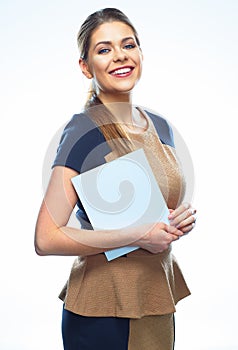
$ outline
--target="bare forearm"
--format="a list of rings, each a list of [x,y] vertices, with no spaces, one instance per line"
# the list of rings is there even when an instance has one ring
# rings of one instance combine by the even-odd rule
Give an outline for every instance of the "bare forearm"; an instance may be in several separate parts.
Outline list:
[[[48,232],[47,234],[43,235],[36,235],[35,242],[35,249],[37,254],[42,256],[49,255],[75,256],[82,256],[93,255],[101,253],[107,250],[106,248],[100,248],[86,245],[80,242],[80,231],[82,230],[77,230],[73,228],[67,227],[62,227],[52,232]]]
[[[149,224],[137,227],[132,227],[114,230],[99,230],[95,231],[91,230],[78,229],[66,226],[53,230],[47,233],[40,232],[36,233],[36,240],[35,244],[36,248],[36,252],[40,255],[60,255],[85,256],[98,254],[106,251],[112,249],[129,245],[139,247],[155,253],[165,250],[172,241],[178,238],[178,235],[182,235],[182,232],[178,231],[176,228],[170,227],[162,223],[156,224]]]
[[[35,240],[35,249],[38,255],[55,255],[76,256],[80,255],[83,256],[99,254],[108,250],[128,245],[137,240],[141,236],[141,232],[135,229],[111,230],[99,230],[95,231],[91,230],[78,229],[66,226],[64,226],[59,228],[46,231],[36,231]]]

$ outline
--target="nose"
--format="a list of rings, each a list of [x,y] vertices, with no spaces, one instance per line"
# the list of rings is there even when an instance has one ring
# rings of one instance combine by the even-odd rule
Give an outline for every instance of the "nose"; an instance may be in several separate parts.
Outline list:
[[[116,50],[115,48],[113,60],[114,62],[127,60],[128,57],[126,52],[122,49],[121,48],[117,48]]]

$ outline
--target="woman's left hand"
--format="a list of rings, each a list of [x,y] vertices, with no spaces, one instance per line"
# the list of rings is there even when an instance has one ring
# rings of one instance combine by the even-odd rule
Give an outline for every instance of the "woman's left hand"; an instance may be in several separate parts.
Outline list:
[[[184,233],[188,233],[194,228],[196,221],[196,209],[192,208],[190,204],[186,203],[184,203],[174,210],[170,209],[169,219],[170,221],[170,225],[174,226]]]

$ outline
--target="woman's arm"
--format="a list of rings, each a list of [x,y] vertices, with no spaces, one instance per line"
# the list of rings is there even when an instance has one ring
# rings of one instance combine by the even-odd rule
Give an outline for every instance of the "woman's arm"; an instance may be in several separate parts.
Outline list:
[[[71,255],[75,256],[80,255],[86,256],[101,253],[113,248],[129,245],[136,245],[153,253],[161,252],[168,248],[171,242],[178,239],[184,233],[175,227],[160,223],[118,230],[104,230],[96,231],[72,228],[67,226],[68,222],[77,200],[77,196],[70,179],[78,173],[72,169],[60,166],[56,166],[53,170],[45,196],[40,209],[36,225],[35,236],[35,248],[38,255]]]
[[[87,230],[85,230],[70,228],[66,226],[77,201],[77,196],[75,191],[71,182],[71,177],[78,175],[78,173],[72,169],[60,166],[56,166],[53,170],[45,196],[40,209],[36,225],[35,234],[35,248],[38,255],[84,255],[95,254],[103,252],[103,248],[99,249],[94,247],[86,246],[80,242],[80,234]],[[91,230],[87,233],[90,234]]]

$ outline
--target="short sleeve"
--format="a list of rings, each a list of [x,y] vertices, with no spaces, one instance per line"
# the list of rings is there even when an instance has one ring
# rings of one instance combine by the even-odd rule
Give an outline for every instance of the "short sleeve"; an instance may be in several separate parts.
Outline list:
[[[55,159],[53,163],[52,168],[56,166],[65,166],[77,171],[78,173],[82,173],[105,163],[106,161],[104,157],[111,152],[111,148],[108,145],[103,135],[100,130],[87,115],[83,114],[75,114],[71,119],[64,129],[59,143]],[[82,228],[87,229],[92,229],[90,222],[79,198],[77,205],[78,209],[76,213],[76,217],[80,222]]]
[[[82,114],[75,114],[71,119],[64,129],[60,140],[55,159],[53,163],[52,168],[58,165],[71,168],[81,173],[96,167],[105,163],[105,157],[111,150],[106,141],[101,131],[86,114],[80,113]]]

